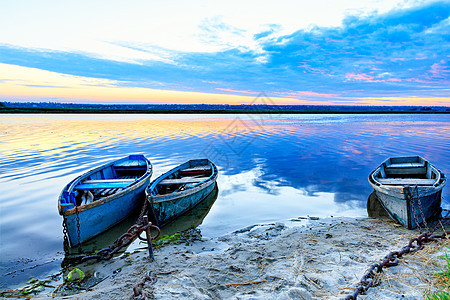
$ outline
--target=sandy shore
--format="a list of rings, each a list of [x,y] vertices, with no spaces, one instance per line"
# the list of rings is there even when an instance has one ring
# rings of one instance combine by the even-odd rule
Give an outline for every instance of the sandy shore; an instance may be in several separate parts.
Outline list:
[[[207,239],[192,235],[155,250],[155,262],[149,261],[146,250],[104,262],[90,262],[79,266],[90,278],[84,285],[88,290],[78,294],[64,297],[64,299],[133,299],[133,287],[144,278],[149,271],[156,282],[147,281],[142,288],[148,299],[167,299],[176,298],[199,299],[340,299],[352,292],[363,274],[372,263],[380,261],[389,251],[400,250],[412,238],[418,235],[417,231],[409,231],[390,222],[372,219],[331,218],[316,220],[302,220],[295,222],[254,225],[215,239]],[[433,289],[433,281],[429,275],[440,270],[444,263],[440,257],[447,250],[442,243],[429,243],[425,249],[415,253],[405,255],[397,266],[386,269],[382,276],[380,285],[370,289],[368,293],[358,298],[362,299],[422,299],[425,292]],[[36,298],[51,297],[51,295],[40,294]],[[55,298],[62,298],[61,293]]]

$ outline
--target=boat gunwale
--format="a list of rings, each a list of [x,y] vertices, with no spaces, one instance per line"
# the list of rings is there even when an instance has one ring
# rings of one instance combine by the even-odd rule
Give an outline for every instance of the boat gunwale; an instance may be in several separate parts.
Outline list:
[[[202,190],[210,185],[215,183],[215,182],[214,178],[211,178],[196,187],[191,188],[187,190],[169,194],[165,195],[157,195],[148,197],[151,201],[152,204],[156,204],[173,201],[177,200],[180,198],[185,197],[188,195],[190,195]],[[166,197],[166,199],[156,199],[159,198],[163,198]],[[216,176],[215,176],[216,179],[218,177]]]
[[[369,182],[372,186],[383,187],[387,189],[397,187],[418,186],[425,187],[429,188],[442,189],[446,182],[446,178],[444,173],[443,173],[427,160],[419,156],[410,156],[413,157],[417,157],[421,159],[426,163],[425,166],[431,168],[437,175],[434,185],[426,184],[420,184],[419,180],[417,184],[402,184],[401,182],[393,184],[388,184],[380,182],[376,179],[375,175],[379,173],[386,163],[388,161],[392,158],[390,157],[385,160],[376,168],[369,174]]]
[[[94,208],[115,200],[137,189],[142,187],[151,176],[153,172],[153,167],[150,161],[142,154],[143,159],[146,163],[147,168],[145,173],[124,189],[117,192],[113,194],[87,204],[83,205],[76,206],[63,212],[63,205],[61,204],[61,200],[65,191],[72,192],[74,188],[80,181],[94,173],[113,165],[118,162],[121,161],[129,160],[130,155],[122,158],[116,159],[94,168],[87,171],[87,172],[80,175],[67,184],[62,190],[58,199],[58,210],[60,215],[65,216],[76,214],[78,209],[78,213],[84,211]]]
[[[173,201],[181,197],[184,197],[188,195],[193,194],[205,188],[216,181],[218,176],[218,171],[216,165],[208,159],[193,159],[195,160],[190,160],[162,174],[157,178],[147,187],[145,191],[147,199],[151,201],[152,204],[154,204],[166,202]],[[191,161],[200,161],[204,160],[212,167],[212,173],[209,178],[201,182],[197,183],[192,187],[186,190],[176,192],[162,195],[157,194],[153,196],[151,193],[156,187],[160,182],[172,174],[178,171],[183,169],[185,165],[190,165]]]

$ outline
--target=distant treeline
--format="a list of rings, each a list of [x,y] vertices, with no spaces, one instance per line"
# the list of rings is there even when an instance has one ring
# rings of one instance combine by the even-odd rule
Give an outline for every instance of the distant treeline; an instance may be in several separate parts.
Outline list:
[[[53,102],[0,102],[0,113],[35,113],[76,114],[81,113],[86,114],[159,114],[166,114],[170,113],[185,114],[194,114],[205,113],[210,114],[223,113],[240,114],[253,113],[251,114],[260,113],[272,114],[281,113],[287,114],[310,113],[412,113],[450,113],[450,107],[422,106],[392,106],[335,106],[313,105],[268,105],[264,104],[242,105],[195,104],[98,104],[59,103]]]

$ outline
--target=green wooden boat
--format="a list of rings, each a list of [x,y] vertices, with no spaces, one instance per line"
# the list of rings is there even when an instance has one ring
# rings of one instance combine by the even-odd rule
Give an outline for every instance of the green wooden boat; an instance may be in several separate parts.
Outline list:
[[[218,171],[215,165],[207,159],[190,160],[163,174],[153,181],[146,190],[146,194],[147,200],[153,213],[154,221],[157,226],[163,226],[193,208],[211,193],[215,186],[215,183],[218,176]]]

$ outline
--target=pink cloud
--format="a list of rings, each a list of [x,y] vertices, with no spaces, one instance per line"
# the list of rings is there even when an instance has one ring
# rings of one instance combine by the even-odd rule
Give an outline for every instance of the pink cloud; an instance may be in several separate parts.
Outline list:
[[[398,58],[393,57],[389,59],[393,62],[400,61],[407,61],[405,60],[407,59],[403,58],[398,57]]]
[[[229,92],[238,93],[251,94],[255,95],[260,93],[257,92],[245,91],[238,90],[235,90],[223,88],[216,88],[216,90],[224,91]]]
[[[327,74],[327,70],[326,70],[323,68],[319,68],[313,67],[306,63],[302,63],[298,65],[298,67],[302,68],[309,72],[313,73],[317,73],[325,75]]]
[[[339,96],[336,94],[330,94],[320,93],[309,91],[295,91],[291,92],[283,92],[277,93],[281,96],[304,96],[321,97],[335,97]]]
[[[435,77],[439,77],[443,78],[450,73],[449,69],[448,71],[445,65],[445,61],[442,60],[438,63],[434,63],[431,67],[429,72]]]
[[[428,81],[416,78],[410,78],[405,80],[409,82],[422,83],[430,83],[430,81]]]
[[[347,80],[352,80],[368,82],[383,82],[383,80],[378,80],[374,79],[374,77],[368,74],[364,73],[357,74],[353,73],[346,73],[345,76]]]
[[[347,81],[351,80],[369,82],[373,83],[386,82],[391,82],[414,81],[413,79],[404,79],[396,78],[380,79],[376,79],[371,75],[364,73],[358,74],[352,73],[349,73],[345,74]],[[417,82],[419,82],[420,81],[415,81]]]

